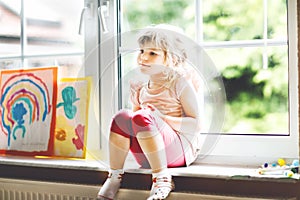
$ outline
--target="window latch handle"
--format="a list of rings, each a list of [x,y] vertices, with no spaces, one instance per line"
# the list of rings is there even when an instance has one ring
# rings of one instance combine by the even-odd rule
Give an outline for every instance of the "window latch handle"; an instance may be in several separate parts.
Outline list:
[[[83,17],[85,12],[87,8],[88,7],[84,7],[81,12],[79,24],[79,27],[78,34],[81,35],[82,26],[83,22]]]
[[[93,9],[94,8],[93,3],[89,3],[82,9],[80,17],[79,26],[78,34],[81,35],[82,27],[84,19],[85,14],[88,10],[89,14],[88,16],[90,20],[92,18],[94,14]]]
[[[101,26],[103,33],[107,33],[109,31],[106,23],[106,19],[105,18],[109,17],[109,2],[110,1],[106,0],[98,7],[98,15]]]

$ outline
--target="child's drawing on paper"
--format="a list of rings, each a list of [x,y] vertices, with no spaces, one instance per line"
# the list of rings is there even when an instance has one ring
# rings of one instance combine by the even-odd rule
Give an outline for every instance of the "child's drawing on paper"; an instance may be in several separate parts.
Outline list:
[[[5,70],[1,71],[1,81],[0,90],[1,94],[0,103],[1,128],[0,133],[0,149],[5,150],[11,150],[29,152],[49,151],[49,149],[53,143],[53,137],[51,140],[51,133],[54,129],[55,106],[56,102],[56,87],[57,67],[50,67],[48,68],[22,69],[23,70]]]
[[[63,106],[65,115],[69,119],[73,119],[75,116],[77,111],[77,107],[73,104],[77,101],[80,100],[80,99],[76,97],[76,92],[75,88],[71,86],[66,86],[61,92],[61,94],[63,102],[61,102],[57,104],[57,108]]]
[[[68,78],[62,79],[58,86],[58,93],[56,117],[55,141],[54,150],[57,156],[85,158],[85,149],[87,129],[88,109],[89,100],[90,84],[88,78]]]

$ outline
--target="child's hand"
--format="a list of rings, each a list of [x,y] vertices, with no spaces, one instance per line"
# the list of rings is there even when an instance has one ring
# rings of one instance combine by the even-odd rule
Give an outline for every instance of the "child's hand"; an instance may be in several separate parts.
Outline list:
[[[154,105],[148,103],[145,105],[143,105],[143,108],[146,109],[150,109],[153,114],[163,119],[164,119],[165,115],[160,112]]]

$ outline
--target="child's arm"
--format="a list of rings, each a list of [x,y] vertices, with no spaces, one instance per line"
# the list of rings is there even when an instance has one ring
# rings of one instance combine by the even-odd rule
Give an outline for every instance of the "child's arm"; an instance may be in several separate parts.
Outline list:
[[[140,91],[141,88],[143,83],[141,82],[136,82],[130,81],[130,95],[131,101],[133,105],[132,109],[133,111],[137,111],[137,110],[141,109],[140,104],[138,99]]]
[[[200,131],[200,122],[199,115],[200,117],[199,107],[197,99],[195,92],[191,86],[187,86],[183,91],[180,97],[181,105],[182,103],[184,114],[185,112],[185,117],[178,117],[166,116],[163,118],[173,129],[183,133],[190,133],[195,132],[195,133]]]

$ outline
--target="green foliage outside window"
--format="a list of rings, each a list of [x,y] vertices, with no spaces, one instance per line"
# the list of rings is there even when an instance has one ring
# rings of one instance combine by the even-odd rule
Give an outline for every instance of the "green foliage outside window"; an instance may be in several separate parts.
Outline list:
[[[222,74],[227,96],[226,115],[223,131],[229,133],[243,133],[288,134],[288,50],[287,43],[279,46],[234,48],[227,48],[208,50],[208,53]],[[242,1],[230,0],[202,0],[203,12],[203,42],[233,41],[244,41],[264,39],[264,32],[263,19],[264,14],[263,1],[261,0]],[[167,23],[179,26],[184,29],[185,33],[192,38],[195,38],[195,17],[196,13],[195,2],[192,0],[168,0],[164,1],[156,0],[126,0],[123,2],[123,18],[127,25],[125,29],[132,30],[145,27],[151,24]],[[287,21],[286,0],[268,0],[268,18],[267,35],[268,39],[286,40],[287,36]],[[268,64],[267,68],[263,68],[263,53],[267,53],[268,59]]]

